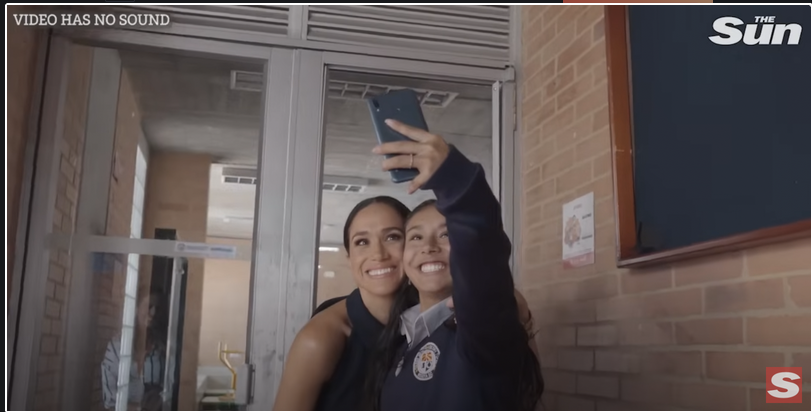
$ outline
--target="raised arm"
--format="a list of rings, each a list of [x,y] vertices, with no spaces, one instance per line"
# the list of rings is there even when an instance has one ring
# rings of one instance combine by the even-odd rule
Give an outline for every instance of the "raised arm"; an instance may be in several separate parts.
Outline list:
[[[474,365],[491,370],[513,369],[517,366],[510,355],[520,353],[521,345],[527,345],[521,340],[522,333],[509,263],[511,244],[503,228],[500,205],[488,184],[482,167],[470,161],[455,148],[450,147],[447,157],[422,188],[434,191],[437,198],[437,208],[446,218],[451,248],[450,255],[450,269],[453,280],[453,294],[457,324],[457,342],[459,351]]]
[[[416,168],[419,172],[409,186],[410,194],[418,189],[433,190],[437,198],[437,208],[446,218],[450,244],[450,269],[453,281],[453,294],[457,323],[457,342],[460,353],[476,366],[497,371],[514,370],[521,361],[521,354],[527,344],[522,337],[524,333],[520,324],[509,262],[512,247],[503,229],[500,205],[488,184],[482,167],[472,162],[438,136],[393,120],[386,120],[389,127],[412,140],[386,143],[380,145],[372,151],[378,154],[400,154],[383,161],[383,169]]]
[[[314,410],[323,385],[330,379],[340,358],[346,344],[347,334],[343,320],[335,314],[339,306],[345,306],[342,302],[314,316],[297,335],[292,345],[285,364],[282,377],[274,405],[274,410],[288,410],[307,411]]]

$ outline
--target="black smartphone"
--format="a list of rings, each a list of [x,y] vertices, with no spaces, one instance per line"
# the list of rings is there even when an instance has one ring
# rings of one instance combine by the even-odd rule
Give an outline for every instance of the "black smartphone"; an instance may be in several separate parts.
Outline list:
[[[412,141],[407,137],[401,134],[386,125],[385,120],[392,119],[413,127],[428,130],[417,93],[409,88],[400,90],[392,91],[385,94],[366,99],[367,100],[378,141],[380,144],[398,141]],[[413,180],[419,173],[417,169],[395,169],[390,171],[391,179],[394,183],[401,183]],[[388,154],[386,158],[390,158],[398,154]]]

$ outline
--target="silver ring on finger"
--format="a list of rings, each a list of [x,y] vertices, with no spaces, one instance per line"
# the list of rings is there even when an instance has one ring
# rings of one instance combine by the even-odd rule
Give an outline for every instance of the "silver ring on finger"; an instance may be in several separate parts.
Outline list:
[[[409,169],[413,169],[414,163],[414,154],[410,154],[410,162]]]

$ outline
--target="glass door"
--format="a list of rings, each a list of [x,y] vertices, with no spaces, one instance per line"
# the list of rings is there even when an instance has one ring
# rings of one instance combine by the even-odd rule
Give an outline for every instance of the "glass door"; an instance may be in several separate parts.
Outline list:
[[[289,148],[294,137],[290,124],[295,55],[292,51],[146,33],[89,30],[53,36],[50,45],[41,125],[32,188],[32,202],[26,235],[26,258],[18,263],[22,281],[14,292],[17,304],[9,307],[10,408],[18,410],[127,410],[234,408],[252,401],[252,391],[236,394],[236,385],[271,386],[270,360],[276,352],[278,309],[275,305],[287,255],[292,179],[288,172]]]
[[[431,128],[455,143],[465,145],[465,153],[491,170],[490,183],[502,201],[506,227],[510,235],[513,229],[513,95],[512,71],[327,52],[297,51],[295,60],[299,71],[293,82],[296,92],[291,123],[296,129],[296,139],[290,147],[293,181],[290,221],[289,260],[284,279],[279,285],[278,303],[280,332],[277,336],[273,375],[274,385],[255,391],[253,409],[273,404],[285,357],[297,333],[308,320],[317,304],[331,297],[345,295],[355,287],[347,262],[343,244],[343,225],[348,213],[359,200],[379,194],[393,195],[412,207],[429,194],[406,195],[404,189],[391,184],[388,175],[380,171],[380,160],[369,153],[376,140],[363,97],[391,89],[410,88],[418,90],[424,98],[424,110]]]

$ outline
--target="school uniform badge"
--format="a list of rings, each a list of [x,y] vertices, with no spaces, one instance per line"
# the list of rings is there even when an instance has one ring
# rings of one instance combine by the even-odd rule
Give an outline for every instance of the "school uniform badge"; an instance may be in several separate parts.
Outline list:
[[[439,348],[433,343],[428,342],[417,353],[413,363],[413,372],[416,379],[420,381],[427,381],[433,378],[434,372],[435,371],[440,354]]]

